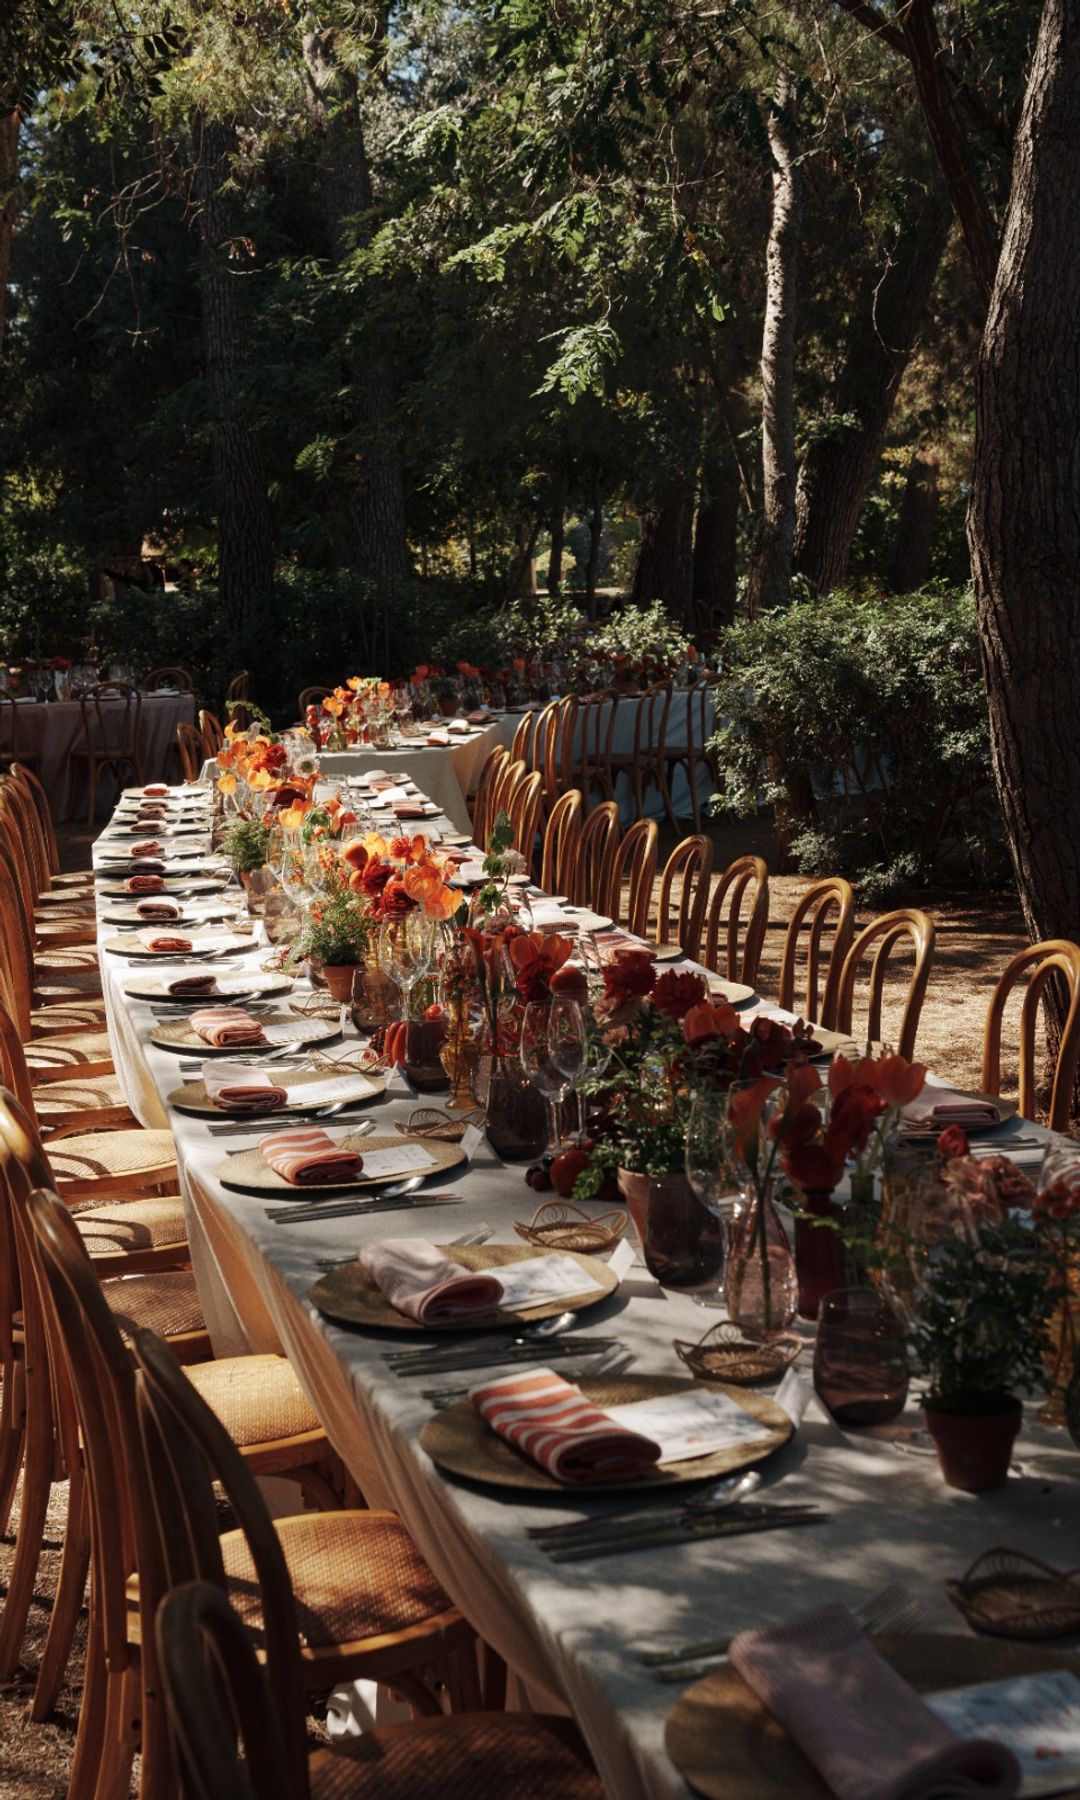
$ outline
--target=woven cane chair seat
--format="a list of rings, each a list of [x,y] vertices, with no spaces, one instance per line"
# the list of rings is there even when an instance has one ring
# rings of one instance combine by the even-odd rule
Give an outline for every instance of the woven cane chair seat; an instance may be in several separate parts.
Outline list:
[[[271,1441],[322,1433],[321,1423],[307,1400],[292,1368],[284,1357],[270,1354],[254,1354],[208,1362],[188,1368],[189,1379],[224,1425],[235,1443],[243,1450]]]
[[[144,1187],[159,1186],[176,1178],[175,1147],[171,1132],[164,1130],[122,1129],[72,1134],[49,1144],[49,1158],[53,1171],[67,1199],[73,1194],[92,1191],[99,1184],[112,1182],[115,1186]]]
[[[77,1078],[81,1066],[111,1063],[111,1047],[108,1032],[104,1029],[83,1030],[73,1030],[70,1034],[61,1032],[26,1046],[26,1062],[32,1078],[38,1081],[55,1071],[63,1071]]]
[[[308,1761],[312,1800],[469,1800],[488,1795],[511,1800],[603,1800],[604,1791],[596,1774],[591,1772],[567,1741],[572,1731],[568,1721],[548,1721],[535,1717],[487,1714],[425,1720],[387,1727],[349,1742],[339,1750],[318,1752]]]
[[[35,1004],[65,1004],[71,1002],[80,1003],[85,1000],[100,1000],[102,996],[100,972],[95,968],[73,970],[46,966],[36,961],[33,975]]]
[[[145,1326],[163,1337],[187,1336],[206,1330],[193,1275],[186,1271],[166,1272],[107,1280],[102,1286],[112,1313],[123,1333],[129,1337]]]
[[[186,1226],[182,1199],[178,1196],[153,1196],[145,1199],[107,1202],[81,1209],[75,1214],[76,1222],[86,1250],[91,1257],[113,1256],[174,1246],[183,1247],[186,1242]]]
[[[64,1117],[122,1108],[127,1112],[126,1100],[118,1077],[114,1074],[104,1074],[42,1084],[36,1087],[34,1101],[40,1125],[44,1128]]]
[[[453,1612],[453,1605],[394,1513],[352,1511],[327,1514],[307,1514],[275,1521],[294,1589],[301,1643],[313,1652],[358,1642],[373,1636],[418,1626],[440,1614]],[[237,1530],[225,1533],[220,1542],[231,1602],[258,1642],[261,1625],[261,1601],[255,1569],[243,1533]]]
[[[104,1030],[106,1017],[104,1002],[102,997],[60,996],[58,1000],[35,1006],[30,1011],[31,1042],[40,1042],[55,1035]]]
[[[44,919],[34,918],[34,931],[39,953],[49,952],[53,949],[76,950],[82,947],[92,946],[96,940],[96,925],[92,918],[75,916],[51,914]]]

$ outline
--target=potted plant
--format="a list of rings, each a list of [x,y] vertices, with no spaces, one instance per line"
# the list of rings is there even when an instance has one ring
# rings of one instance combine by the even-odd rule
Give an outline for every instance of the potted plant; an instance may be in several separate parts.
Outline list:
[[[1029,1224],[1014,1214],[976,1224],[970,1214],[933,1249],[925,1264],[909,1331],[914,1363],[923,1376],[924,1417],[936,1445],[946,1484],[978,1494],[1003,1484],[1023,1414],[1019,1396],[1045,1384],[1044,1360],[1049,1346],[1048,1324],[1058,1296],[1047,1257]]]
[[[350,1001],[356,967],[365,961],[373,923],[364,900],[349,886],[318,899],[309,907],[302,930],[289,959],[292,964],[306,957],[312,967],[320,972],[333,998],[345,1002]]]
[[[222,852],[246,888],[250,885],[251,877],[266,864],[271,834],[270,827],[262,820],[251,817],[236,816],[226,826],[221,845]]]

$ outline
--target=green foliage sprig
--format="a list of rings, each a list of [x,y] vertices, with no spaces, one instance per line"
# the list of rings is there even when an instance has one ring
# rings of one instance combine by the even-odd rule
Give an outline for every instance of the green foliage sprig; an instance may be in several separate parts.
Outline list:
[[[224,855],[238,873],[253,873],[264,866],[267,859],[271,835],[269,827],[261,821],[251,818],[234,818],[226,828],[221,847]]]
[[[938,1248],[924,1272],[909,1337],[914,1360],[923,1377],[925,1402],[948,1413],[969,1414],[999,1410],[1001,1400],[1045,1386],[1044,1357],[1049,1347],[1048,1326],[1060,1290],[1053,1283],[1051,1262],[1033,1232],[1015,1216],[982,1226],[977,1236],[951,1236]]]

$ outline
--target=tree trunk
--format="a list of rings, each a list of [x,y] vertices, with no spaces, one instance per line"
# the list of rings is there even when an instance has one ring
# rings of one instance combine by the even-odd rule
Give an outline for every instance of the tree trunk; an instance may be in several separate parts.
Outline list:
[[[1080,234],[1075,210],[1080,181],[1080,0],[1046,0],[1017,137],[1009,208],[978,368],[974,465],[968,528],[990,713],[992,761],[1025,920],[1032,939],[1080,939],[1080,753],[1076,729],[1076,697],[1080,684]]]
[[[12,245],[17,214],[18,151],[20,118],[16,110],[0,119],[0,357],[3,353],[6,323],[7,290],[10,273]]]
[[[737,527],[740,492],[738,472],[731,457],[707,461],[698,511],[694,543],[693,568],[693,630],[698,643],[708,643],[717,630],[734,622],[737,590]]]
[[[912,459],[900,512],[897,541],[894,553],[891,584],[895,593],[906,593],[924,585],[929,578],[931,554],[938,507],[939,459],[933,453],[920,452]]]
[[[355,401],[347,424],[351,452],[345,551],[350,565],[363,579],[390,586],[409,574],[401,448],[396,415],[396,382],[387,345],[379,342],[377,330],[369,332],[359,351],[345,354],[346,378]],[[309,21],[302,37],[312,118],[325,140],[323,191],[328,253],[340,265],[364,230],[353,223],[369,213],[374,198],[362,120],[357,77],[338,62],[332,30],[321,30]],[[378,311],[378,292],[372,288],[367,295],[369,316]]]
[[[761,360],[762,398],[762,507],[759,536],[748,578],[747,603],[749,612],[787,604],[790,594],[796,513],[796,477],[794,376],[797,273],[802,207],[802,175],[797,161],[796,102],[792,81],[786,74],[779,78],[775,102],[768,111],[767,127],[772,157],[772,213],[766,260],[766,298]]]
[[[679,622],[686,622],[690,614],[693,560],[692,541],[692,501],[684,488],[672,488],[662,496],[657,507],[642,515],[640,543],[630,597],[635,604],[647,604],[659,598]]]
[[[564,546],[565,548],[565,523],[564,496],[560,488],[552,509],[550,520],[550,547],[547,572],[547,588],[549,595],[560,594],[562,589]]]
[[[843,583],[866,492],[875,471],[900,382],[907,366],[948,236],[952,214],[947,195],[936,183],[920,210],[910,215],[885,269],[871,271],[856,300],[841,363],[828,406],[836,423],[809,446],[799,472],[794,567],[824,594]]]
[[[928,133],[947,191],[951,197],[977,281],[984,298],[989,302],[998,255],[998,237],[960,114],[956,87],[948,73],[934,12],[934,0],[897,0],[897,19],[913,69],[917,90]]]
[[[594,473],[592,487],[592,501],[589,525],[590,534],[588,554],[585,569],[586,612],[589,621],[595,621],[598,613],[597,598],[597,582],[600,563],[604,522],[602,496],[599,471]]]
[[[537,592],[534,552],[540,529],[540,519],[530,522],[522,520],[517,527],[517,557],[514,567],[514,574],[510,589],[510,597],[530,598],[535,596]]]
[[[199,205],[202,268],[200,294],[209,421],[211,430],[213,476],[218,518],[218,577],[223,613],[235,632],[242,630],[248,600],[272,590],[275,565],[274,529],[261,443],[248,403],[244,372],[246,332],[242,266],[251,253],[234,198],[224,190],[233,133],[221,123],[204,122],[200,130],[195,167],[195,190]]]

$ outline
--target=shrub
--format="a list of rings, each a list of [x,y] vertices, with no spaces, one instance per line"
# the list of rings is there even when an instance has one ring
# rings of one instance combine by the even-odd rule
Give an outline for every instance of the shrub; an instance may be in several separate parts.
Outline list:
[[[717,713],[722,722],[712,742],[723,782],[718,807],[743,817],[768,804],[787,809],[792,822],[791,849],[799,867],[808,873],[844,873],[858,883],[863,899],[875,904],[942,871],[987,880],[1006,874],[1000,820],[990,777],[988,722],[972,595],[929,588],[904,596],[855,597],[843,590],[737,623],[723,636],[719,658],[726,677],[718,693]]]

